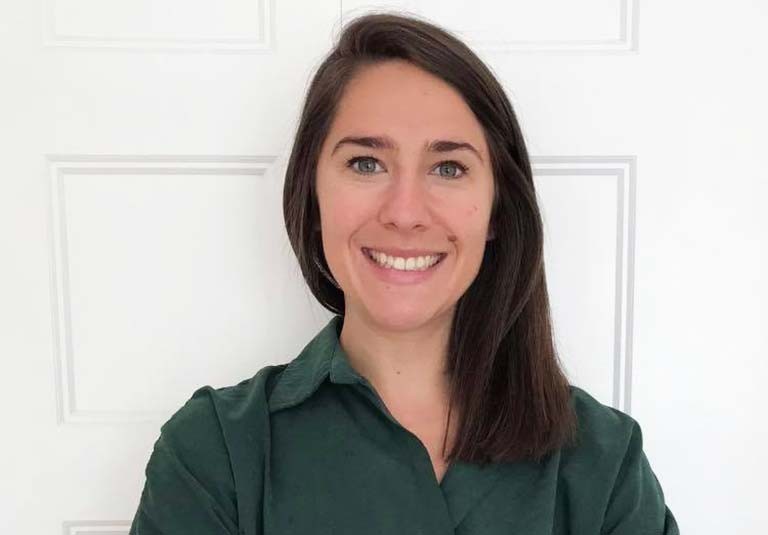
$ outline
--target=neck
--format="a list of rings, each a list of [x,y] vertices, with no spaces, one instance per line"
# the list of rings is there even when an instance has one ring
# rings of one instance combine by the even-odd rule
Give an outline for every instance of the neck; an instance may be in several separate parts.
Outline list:
[[[394,331],[384,328],[360,315],[347,311],[340,336],[340,344],[348,356],[352,367],[372,384],[376,390],[385,400],[389,400],[388,406],[407,407],[409,411],[421,411],[442,412],[447,406],[449,395],[449,378],[445,369],[452,314],[446,314],[415,329]]]

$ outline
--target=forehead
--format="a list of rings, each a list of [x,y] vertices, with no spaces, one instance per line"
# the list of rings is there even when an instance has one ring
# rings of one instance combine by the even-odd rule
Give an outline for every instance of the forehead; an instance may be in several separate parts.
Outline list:
[[[452,137],[465,139],[473,144],[485,154],[486,149],[481,125],[459,92],[441,79],[405,61],[393,60],[362,68],[348,83],[341,97],[327,141],[334,141],[346,135],[385,134],[396,140],[413,141],[421,147],[425,139]]]

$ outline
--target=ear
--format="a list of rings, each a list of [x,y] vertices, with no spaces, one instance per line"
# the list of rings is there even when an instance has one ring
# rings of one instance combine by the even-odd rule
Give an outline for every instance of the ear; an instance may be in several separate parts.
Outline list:
[[[495,239],[495,235],[494,230],[492,225],[489,225],[489,229],[487,234],[487,238],[486,241],[489,241]]]

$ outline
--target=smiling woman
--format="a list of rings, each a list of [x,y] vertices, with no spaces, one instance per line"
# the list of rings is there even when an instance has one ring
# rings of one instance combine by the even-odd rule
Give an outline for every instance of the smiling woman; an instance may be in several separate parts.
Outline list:
[[[675,535],[680,532],[643,450],[640,426],[632,417],[604,404],[568,382],[555,352],[543,260],[543,229],[528,155],[516,117],[500,84],[473,52],[451,33],[416,17],[377,13],[352,20],[311,81],[286,173],[283,202],[287,233],[308,286],[320,303],[335,315],[291,363],[264,367],[252,378],[227,388],[202,387],[164,426],[147,468],[147,483],[130,533],[333,534],[493,534],[510,533]]]
[[[448,391],[444,376],[444,347],[457,303],[478,274],[485,249],[494,194],[494,176],[486,163],[488,150],[482,127],[458,91],[442,80],[407,61],[391,59],[359,69],[347,82],[319,155],[315,185],[319,210],[324,257],[345,298],[345,324],[340,339],[355,364],[378,388],[395,398],[410,397],[413,403],[440,405],[449,402],[440,395]],[[442,261],[423,271],[403,271],[415,268],[420,257],[442,255]],[[382,269],[362,252],[367,248],[384,257],[387,266]],[[361,171],[354,163],[368,163]]]

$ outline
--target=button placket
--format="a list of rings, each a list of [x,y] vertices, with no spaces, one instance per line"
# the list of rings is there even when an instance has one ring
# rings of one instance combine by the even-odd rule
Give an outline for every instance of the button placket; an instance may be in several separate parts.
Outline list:
[[[450,512],[442,486],[437,480],[428,451],[419,438],[413,433],[401,424],[397,420],[391,413],[371,383],[361,376],[357,384],[359,392],[378,408],[405,436],[406,440],[403,444],[403,455],[416,474],[416,480],[424,489],[425,511],[434,511],[435,515],[430,519],[437,533],[454,533],[453,517]],[[444,476],[444,482],[454,467],[450,466]]]

